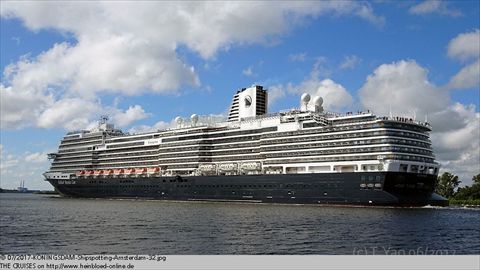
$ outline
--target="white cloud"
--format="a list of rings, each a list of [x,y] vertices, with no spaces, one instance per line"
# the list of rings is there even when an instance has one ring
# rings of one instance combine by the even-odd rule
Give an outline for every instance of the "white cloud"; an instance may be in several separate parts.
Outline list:
[[[452,105],[447,109],[452,114],[457,114],[453,119],[447,118],[437,124],[443,123],[444,125],[453,124],[458,128],[453,128],[447,131],[438,131],[434,130],[432,134],[432,141],[437,158],[442,166],[442,171],[449,171],[459,176],[463,183],[470,186],[472,177],[480,172],[480,113],[475,112],[475,106],[471,105],[467,106],[457,103]],[[458,123],[453,122],[458,121]]]
[[[153,132],[159,130],[164,130],[170,128],[174,126],[174,122],[173,120],[170,122],[159,121],[154,124],[155,125],[150,126],[146,125],[141,125],[135,126],[130,129],[129,128],[129,133],[133,134],[138,133],[142,133]]]
[[[53,189],[50,184],[49,184],[43,180],[42,173],[48,170],[49,164],[46,154],[50,151],[43,151],[32,153],[28,152],[21,154],[12,154],[9,150],[2,146],[0,154],[0,182],[1,188],[16,189],[19,185],[20,181],[25,181],[25,187],[32,189]]]
[[[31,91],[14,89],[11,87],[6,87],[2,84],[0,84],[0,128],[17,129],[31,125],[46,108],[55,102],[52,95],[48,94],[41,94]]]
[[[269,108],[274,104],[280,99],[286,96],[286,91],[287,91],[284,86],[279,84],[279,85],[268,86],[268,106]]]
[[[464,67],[456,74],[451,78],[448,87],[451,89],[469,89],[475,87],[479,87],[480,83],[480,60],[477,61]]]
[[[307,53],[296,53],[298,54],[293,54],[289,55],[289,60],[293,62],[304,62],[306,59]]]
[[[29,162],[36,163],[40,163],[45,162],[48,160],[47,157],[48,151],[44,152],[37,152],[28,154],[24,157],[24,161]]]
[[[283,97],[288,93],[298,96],[304,93],[308,93],[314,96],[321,96],[323,99],[323,108],[328,111],[332,111],[336,112],[348,109],[353,106],[353,98],[347,90],[342,85],[335,82],[331,79],[327,78],[331,75],[331,71],[325,66],[327,61],[326,57],[318,57],[315,62],[309,76],[298,84],[289,83],[285,85],[277,84],[279,85],[269,86],[269,106],[279,99]]]
[[[16,129],[31,125],[41,128],[55,128],[62,127],[68,130],[88,129],[96,125],[96,118],[102,114],[111,115],[114,123],[121,127],[126,127],[136,121],[144,119],[150,116],[142,107],[138,105],[130,106],[126,111],[113,107],[103,105],[98,101],[79,98],[64,97],[55,101],[52,95],[44,96],[19,92],[14,92],[13,88],[0,85],[0,96],[1,105],[0,116],[2,128],[12,129]]]
[[[460,34],[451,40],[448,45],[448,50],[447,52],[449,57],[463,61],[479,59],[480,55],[480,29],[476,29],[470,32]]]
[[[468,89],[480,86],[480,30],[476,29],[473,31],[460,34],[451,40],[448,46],[447,53],[449,57],[463,62],[467,64],[456,74],[451,79],[447,86],[450,89]]]
[[[17,158],[11,155],[10,155],[6,157],[4,157],[2,156],[0,164],[0,172],[1,174],[5,174],[11,172],[13,172],[12,169],[13,168],[20,163],[20,160]],[[6,178],[1,177],[0,178],[4,179]]]
[[[343,60],[339,67],[341,69],[352,69],[356,67],[361,61],[361,59],[355,55],[349,55],[351,56],[346,56]]]
[[[101,91],[123,95],[137,95],[145,92],[166,93],[177,91],[182,85],[199,86],[200,80],[193,66],[177,55],[177,48],[183,45],[207,60],[214,59],[218,50],[228,50],[232,45],[257,43],[266,44],[299,25],[306,19],[327,14],[357,16],[377,25],[384,24],[384,18],[375,14],[368,3],[338,1],[328,2],[279,2],[274,4],[265,2],[134,2],[3,2],[1,12],[2,18],[19,18],[31,30],[47,29],[61,32],[73,38],[73,43],[60,43],[35,57],[25,57],[4,69],[5,79],[1,89],[2,107],[2,128],[19,128],[37,124],[42,127],[55,127],[53,119],[65,124],[69,122],[85,124],[90,121],[98,101],[94,101]],[[73,99],[86,99],[88,111],[77,116],[79,102]],[[64,104],[73,101],[74,105],[70,108]],[[54,112],[64,112],[64,116],[56,116]]]
[[[462,15],[462,14],[459,10],[449,7],[448,3],[444,1],[438,0],[428,0],[413,6],[409,8],[409,12],[410,14],[419,15],[423,15],[432,13],[436,13],[445,16],[457,17]]]
[[[125,127],[136,121],[144,119],[149,117],[151,115],[147,113],[146,113],[143,108],[139,105],[134,105],[136,106],[131,106],[124,112],[119,112],[113,117],[114,123],[121,127]]]
[[[428,79],[428,71],[413,61],[399,61],[394,63],[381,65],[368,77],[366,82],[359,91],[358,95],[362,105],[380,115],[388,115],[391,108],[394,115],[413,117],[415,112],[418,120],[423,120],[424,115],[428,115],[429,122],[432,126],[432,145],[438,161],[444,166],[444,170],[451,170],[451,172],[460,176],[464,184],[471,184],[471,177],[480,171],[480,163],[478,163],[480,151],[479,133],[480,129],[480,114],[475,112],[475,105],[466,106],[458,103],[452,104],[447,91],[430,83]]]
[[[330,71],[323,66],[326,62],[326,58],[318,57],[314,65],[309,77],[307,78],[298,85],[288,84],[288,92],[297,94],[308,93],[312,95],[321,96],[323,99],[323,106],[326,111],[341,111],[347,109],[353,105],[353,98],[343,86],[330,79],[320,79],[320,77],[326,77],[330,75]]]
[[[369,75],[366,82],[359,91],[359,96],[361,104],[366,108],[383,115],[388,115],[391,110],[394,114],[412,116],[415,110],[418,117],[442,110],[448,105],[448,93],[439,89],[428,81],[428,71],[412,60],[406,61],[402,61],[404,60],[390,64],[383,64],[376,69],[373,74]]]
[[[101,105],[97,103],[77,98],[64,98],[54,103],[48,108],[43,111],[38,117],[37,126],[43,128],[64,127],[69,130],[76,130],[84,128],[90,125],[91,119],[95,116],[99,115],[102,110]]]
[[[251,76],[255,73],[253,73],[253,69],[250,65],[249,67],[243,70],[242,73],[243,75],[247,76]]]
[[[296,87],[298,93],[310,93],[311,95],[320,96],[323,98],[323,106],[325,110],[335,112],[342,111],[349,108],[353,106],[353,98],[343,86],[337,83],[330,79],[319,80],[318,78],[312,78],[305,81]]]

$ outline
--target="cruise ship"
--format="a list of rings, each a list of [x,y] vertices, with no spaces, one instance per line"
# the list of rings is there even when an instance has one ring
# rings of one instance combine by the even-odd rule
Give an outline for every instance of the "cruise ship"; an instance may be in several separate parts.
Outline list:
[[[323,98],[306,94],[301,95],[299,108],[271,114],[267,113],[268,93],[261,85],[237,90],[233,97],[228,116],[222,120],[211,117],[201,117],[195,114],[187,118],[177,117],[173,128],[140,134],[124,133],[109,123],[107,117],[102,117],[95,129],[70,132],[62,139],[57,152],[48,154],[52,162],[50,169],[43,175],[63,196],[103,198],[142,198],[166,200],[304,204],[320,204],[374,206],[419,206],[430,205],[445,206],[449,201],[433,192],[440,165],[435,160],[429,135],[432,127],[427,123],[404,117],[380,117],[368,111],[342,114],[323,111]]]

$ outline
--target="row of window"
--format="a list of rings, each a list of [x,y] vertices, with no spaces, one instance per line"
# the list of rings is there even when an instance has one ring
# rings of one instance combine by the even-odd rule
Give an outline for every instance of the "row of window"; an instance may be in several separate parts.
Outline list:
[[[74,137],[64,137],[62,141],[62,143],[71,143],[82,142],[86,140],[101,140],[103,139],[103,135],[89,136],[87,135],[86,137],[84,134],[84,136],[80,138],[80,136],[78,135]]]
[[[294,145],[290,144],[264,147],[261,148],[261,152],[276,151],[282,150],[297,149],[309,149],[329,147],[334,147],[353,146],[362,145],[385,144],[394,144],[392,143],[398,144],[411,145],[418,146],[430,149],[430,145],[426,143],[422,143],[417,141],[408,140],[390,139],[384,138],[382,139],[376,139],[347,141],[343,141],[320,143],[313,143],[298,145]]]
[[[287,144],[293,142],[302,142],[317,141],[337,139],[344,139],[357,138],[379,136],[390,136],[412,138],[423,140],[426,142],[430,142],[427,136],[420,135],[415,133],[406,132],[386,131],[369,131],[371,132],[355,133],[350,133],[330,135],[325,135],[302,137],[293,137],[280,139],[268,140],[263,141],[262,144],[266,144],[271,143],[278,144],[282,143]]]
[[[74,143],[64,143],[62,142],[59,147],[59,149],[64,149],[77,148],[80,146],[92,146],[97,145],[102,143],[102,140],[87,140],[89,141]]]
[[[104,142],[106,143],[116,143],[133,141],[144,140],[156,138],[160,137],[159,134],[149,134],[149,135],[134,137],[117,138],[113,139],[109,139]]]
[[[367,156],[355,156],[333,157],[326,157],[304,158],[287,159],[277,160],[267,160],[263,162],[265,165],[270,164],[280,164],[306,162],[304,163],[315,162],[326,162],[347,161],[351,161],[372,160],[376,160],[378,155],[369,155]],[[385,156],[386,159],[419,161],[421,162],[434,163],[434,158],[428,158],[416,156],[404,155],[392,155],[390,154]]]
[[[263,148],[262,151],[274,151],[290,149],[310,149],[318,147],[339,146],[345,146],[362,144],[388,143],[393,142],[400,142],[414,145],[423,144],[424,147],[427,144],[409,140],[387,139],[374,139],[372,140],[348,141],[311,144],[305,145],[284,145],[280,146]],[[155,157],[153,156],[145,157],[146,152],[129,152],[121,154],[103,155],[100,160],[104,162],[110,160],[109,157],[123,157],[128,156],[133,158],[126,158],[121,161],[130,161],[147,160],[159,158],[163,156],[167,158],[178,157],[185,157],[195,155],[203,156],[228,155],[232,155],[231,151],[220,152],[208,153],[199,152],[161,155]],[[402,148],[395,146],[388,148],[384,147],[379,150],[386,151],[390,150],[403,152],[418,153],[428,155],[433,153],[429,150],[425,150],[414,148]],[[57,159],[54,163],[55,165],[81,162],[82,159],[76,158],[62,158]],[[325,153],[362,152],[369,151],[364,149],[369,149],[372,151],[380,151],[376,148],[367,148],[356,151],[351,151],[343,150],[339,152],[332,150],[325,150]],[[234,152],[236,154],[240,154],[259,153],[258,149],[241,149]],[[280,154],[267,154],[267,157],[282,156],[291,156],[291,154],[285,153]],[[86,162],[91,162],[91,158],[85,157],[82,161]],[[159,153],[159,151],[151,151],[148,155],[153,155]],[[313,152],[314,154],[318,154],[317,152]],[[305,156],[309,154],[301,154]]]
[[[241,189],[239,188],[248,189],[292,189],[299,190],[303,189],[308,190],[308,189],[329,188],[336,188],[342,185],[339,183],[332,182],[330,183],[304,184],[289,184],[285,185],[279,184],[256,184],[240,185],[236,184],[220,185],[206,185],[198,184],[200,185],[192,184],[187,184],[175,185],[175,187],[180,188],[193,188],[216,189]],[[155,185],[125,185],[121,184],[120,187],[141,188],[162,188],[165,186]],[[93,184],[104,183],[108,184],[108,181],[97,181],[93,180],[88,183]],[[118,185],[102,185],[102,187],[110,186],[111,187],[119,187]]]
[[[313,134],[322,133],[326,133],[344,131],[357,131],[375,128],[388,128],[397,129],[401,131],[405,131],[405,129],[410,130],[416,131],[422,133],[426,130],[419,130],[416,128],[400,128],[394,124],[380,123],[372,123],[370,124],[361,124],[352,126],[330,127],[321,127],[316,129],[298,130],[299,131],[280,132],[267,134],[263,134],[261,138],[269,138],[280,137],[293,136]]]
[[[266,158],[291,157],[302,156],[318,156],[322,155],[343,154],[370,153],[368,152],[391,152],[412,153],[416,153],[424,155],[433,156],[432,151],[414,148],[399,147],[393,146],[388,147],[384,146],[385,147],[376,147],[354,148],[342,148],[327,150],[306,151],[300,152],[295,151],[291,152],[268,153],[263,156]]]

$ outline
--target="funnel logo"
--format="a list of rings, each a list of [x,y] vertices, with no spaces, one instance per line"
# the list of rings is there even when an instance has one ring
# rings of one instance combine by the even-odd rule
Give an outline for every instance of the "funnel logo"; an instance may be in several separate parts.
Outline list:
[[[247,95],[244,100],[245,102],[245,107],[248,108],[251,106],[252,102],[252,100],[251,96]]]

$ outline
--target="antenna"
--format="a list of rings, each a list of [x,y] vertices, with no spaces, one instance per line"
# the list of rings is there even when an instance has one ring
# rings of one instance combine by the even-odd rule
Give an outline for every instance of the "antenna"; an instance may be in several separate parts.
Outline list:
[[[104,124],[108,122],[109,118],[109,116],[107,115],[101,115],[100,118],[99,122],[100,124]]]

